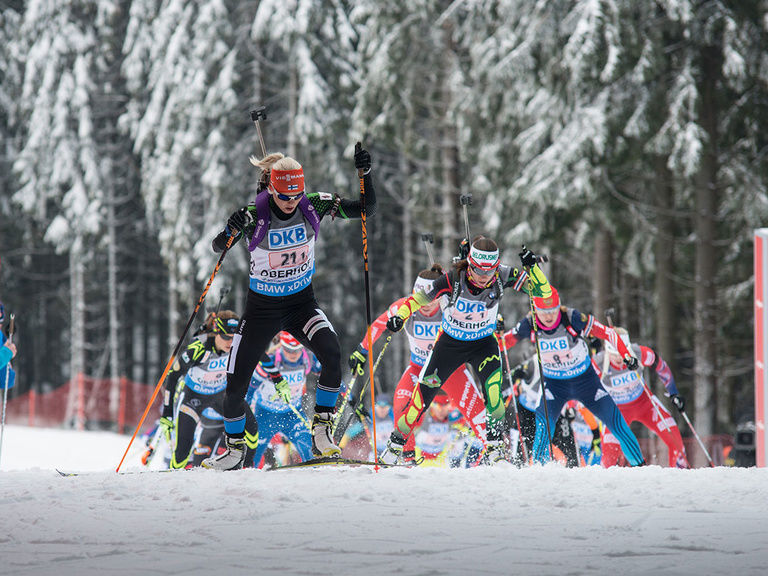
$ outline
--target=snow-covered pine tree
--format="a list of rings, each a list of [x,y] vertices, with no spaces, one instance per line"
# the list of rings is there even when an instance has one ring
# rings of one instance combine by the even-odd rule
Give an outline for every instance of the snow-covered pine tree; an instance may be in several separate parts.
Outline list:
[[[169,338],[175,342],[180,318],[199,293],[199,282],[209,274],[216,259],[210,248],[210,240],[219,230],[228,213],[221,196],[229,185],[226,176],[237,162],[247,162],[247,158],[232,158],[229,154],[233,140],[231,131],[247,118],[247,111],[240,106],[234,86],[238,77],[230,12],[227,4],[219,0],[200,2],[173,0],[159,2],[144,0],[131,3],[125,45],[123,70],[131,99],[120,125],[134,141],[135,150],[141,157],[141,188],[151,229],[159,235],[161,252],[169,271]]]

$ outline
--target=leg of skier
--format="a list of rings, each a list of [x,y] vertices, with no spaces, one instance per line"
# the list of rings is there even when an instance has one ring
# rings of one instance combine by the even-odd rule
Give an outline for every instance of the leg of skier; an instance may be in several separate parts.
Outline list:
[[[287,416],[290,426],[284,428],[284,432],[299,454],[302,460],[305,461],[312,458],[312,435],[303,421],[292,413]]]
[[[486,410],[486,428],[487,438],[486,461],[490,464],[509,460],[507,453],[504,436],[505,428],[505,407],[502,395],[503,375],[497,340],[494,336],[489,336],[478,342],[479,348],[470,363],[474,368],[481,384]]]
[[[404,447],[406,440],[424,414],[442,386],[443,381],[447,378],[469,359],[468,348],[468,343],[455,340],[443,334],[437,341],[424,367],[420,373],[420,379],[402,416],[395,421],[395,429],[392,433],[386,449],[379,459],[386,464],[396,464],[402,460]]]
[[[682,468],[686,469],[690,467],[687,459],[683,442],[680,431],[674,419],[655,395],[653,397],[653,405],[645,394],[639,398],[642,398],[647,406],[642,415],[635,418],[641,422],[658,436],[666,445],[668,449],[668,463],[670,467]],[[657,414],[661,413],[662,419],[660,422]],[[656,408],[652,407],[655,403]]]
[[[227,369],[227,386],[223,406],[227,450],[221,455],[203,460],[202,467],[220,470],[240,469],[244,464],[247,449],[255,449],[258,441],[258,433],[255,429],[255,418],[244,398],[255,368],[274,335],[279,332],[281,317],[276,314],[270,314],[254,306],[246,305],[246,311],[242,318],[234,336]],[[252,423],[246,429],[247,421]]]
[[[593,379],[583,381],[576,389],[575,399],[581,401],[583,405],[606,425],[619,441],[623,452],[631,466],[645,465],[645,461],[636,438],[611,396],[605,391],[596,374]]]
[[[443,389],[467,421],[477,438],[485,444],[487,440],[486,422],[487,418],[484,399],[469,368],[465,365],[452,374],[444,384]]]
[[[182,392],[182,396],[180,407],[175,425],[175,443],[170,464],[170,469],[179,469],[187,466],[194,443],[195,434],[200,418],[196,411],[189,405],[184,402],[185,392]]]
[[[338,457],[342,451],[334,441],[332,431],[332,417],[341,386],[341,353],[338,338],[329,320],[317,306],[316,302],[312,300],[300,308],[291,312],[284,328],[306,347],[313,352],[323,367],[316,388],[315,412],[312,422],[312,451],[315,456]]]
[[[550,459],[550,448],[549,444],[551,437],[547,439],[547,429],[553,436],[555,429],[555,423],[563,406],[568,399],[569,386],[565,383],[551,380],[547,380],[546,387],[547,392],[546,403],[546,410],[549,417],[548,425],[545,418],[545,403],[541,402],[535,412],[535,433],[532,450],[533,461],[543,464],[547,463]]]
[[[422,367],[410,362],[398,383],[394,393],[393,402],[393,407],[394,421],[397,422],[403,415],[413,395],[415,389],[418,385],[418,376]],[[415,459],[415,439],[413,434],[409,434],[404,445],[403,457],[406,462],[413,462]],[[419,427],[424,416],[416,423],[415,427]]]

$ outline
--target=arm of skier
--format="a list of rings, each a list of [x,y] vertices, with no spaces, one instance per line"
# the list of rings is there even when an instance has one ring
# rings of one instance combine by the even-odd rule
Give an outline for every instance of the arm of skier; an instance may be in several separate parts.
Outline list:
[[[664,384],[668,396],[675,396],[679,394],[672,372],[668,365],[659,354],[649,347],[640,345],[640,360],[642,365],[653,368]]]
[[[254,224],[257,220],[257,212],[254,204],[250,204],[240,208],[230,215],[224,228],[212,241],[212,248],[214,252],[219,253],[224,251],[231,236],[235,237],[230,247],[237,243],[243,236],[251,237],[255,228]]]
[[[402,297],[391,304],[389,308],[383,313],[373,322],[371,332],[372,343],[375,343],[378,339],[386,330],[387,319],[396,314],[399,308],[405,301],[408,297]],[[364,337],[360,344],[361,348],[368,352],[367,345],[367,337]]]
[[[532,328],[531,319],[529,314],[518,322],[516,326],[504,334],[505,346],[508,348],[514,347],[519,342],[530,338]]]
[[[521,291],[527,294],[537,297],[547,297],[551,295],[551,287],[546,276],[540,268],[538,264],[538,257],[527,248],[518,254],[525,269],[521,270],[515,267],[510,267],[507,278],[503,282],[503,287],[506,288],[510,287],[517,291]],[[530,286],[533,290],[528,290]]]
[[[579,330],[584,337],[592,336],[609,342],[616,348],[623,359],[627,362],[630,358],[634,359],[634,356],[614,329],[606,326],[601,323],[590,314],[585,314],[574,311],[571,320],[571,324],[575,329]]]
[[[291,399],[291,394],[290,387],[287,381],[283,376],[280,371],[275,360],[275,356],[264,353],[256,369],[256,373],[265,378],[269,378],[274,385],[276,390],[276,394],[288,404]]]
[[[419,291],[408,297],[404,301],[399,307],[396,314],[388,320],[387,327],[389,328],[394,317],[401,319],[400,326],[414,313],[424,306],[443,295],[452,293],[452,281],[450,275],[446,274],[436,279],[430,292]]]
[[[11,347],[13,345],[6,342],[3,346],[0,346],[0,370],[3,370],[8,363],[10,362],[14,355],[14,351]]]
[[[199,339],[194,339],[187,347],[175,360],[171,368],[167,374],[164,382],[163,405],[161,419],[166,419],[170,422],[173,417],[173,404],[178,384],[179,378],[189,370],[189,368],[196,364],[201,360],[205,353],[205,347],[204,342]]]
[[[362,219],[362,198],[352,199],[341,198],[338,194],[320,193],[312,193],[306,195],[321,217],[328,215],[335,219],[337,217],[345,219]],[[364,185],[366,217],[371,217],[375,215],[377,208],[376,194],[372,176],[370,155],[364,148],[355,151],[355,167],[364,171],[363,181]]]

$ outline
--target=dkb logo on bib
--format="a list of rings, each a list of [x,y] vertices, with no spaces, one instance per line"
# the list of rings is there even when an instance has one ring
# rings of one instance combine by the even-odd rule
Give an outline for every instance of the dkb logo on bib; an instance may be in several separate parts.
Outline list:
[[[562,338],[550,339],[542,339],[539,343],[541,352],[557,352],[567,350],[569,349],[569,345],[566,337],[560,337]]]
[[[459,298],[455,305],[457,311],[468,314],[473,313],[482,313],[486,311],[486,307],[483,302],[466,300],[462,298]]]
[[[269,230],[268,237],[269,248],[278,248],[294,246],[306,242],[307,238],[304,224],[300,224],[291,227],[272,230]]]

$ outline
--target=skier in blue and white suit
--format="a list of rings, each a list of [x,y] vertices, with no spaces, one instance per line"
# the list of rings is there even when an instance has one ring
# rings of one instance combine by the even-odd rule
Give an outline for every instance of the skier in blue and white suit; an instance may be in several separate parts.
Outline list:
[[[534,297],[535,319],[529,314],[505,335],[506,346],[513,346],[519,341],[528,339],[534,329],[534,320],[538,331],[537,339],[546,389],[546,402],[536,407],[536,429],[533,450],[533,460],[543,463],[549,460],[549,445],[556,421],[565,403],[572,398],[579,401],[614,432],[628,461],[633,466],[644,465],[644,460],[637,440],[612,398],[602,385],[592,363],[588,345],[584,338],[596,337],[609,342],[617,348],[625,364],[631,369],[638,368],[638,361],[627,348],[613,329],[602,325],[592,316],[561,305],[557,290],[553,287],[549,297]],[[545,416],[545,405],[549,421],[548,426]],[[547,428],[551,435],[547,439]]]
[[[273,353],[269,355],[269,360],[261,362],[254,371],[245,401],[250,405],[259,424],[259,441],[253,457],[254,466],[258,466],[273,436],[278,433],[283,434],[295,447],[304,462],[312,457],[312,438],[306,414],[302,406],[302,399],[307,387],[307,380],[310,375],[319,376],[322,367],[316,357],[287,332],[281,332],[279,345]],[[287,402],[277,391],[271,374],[278,371],[290,386],[290,398]]]

